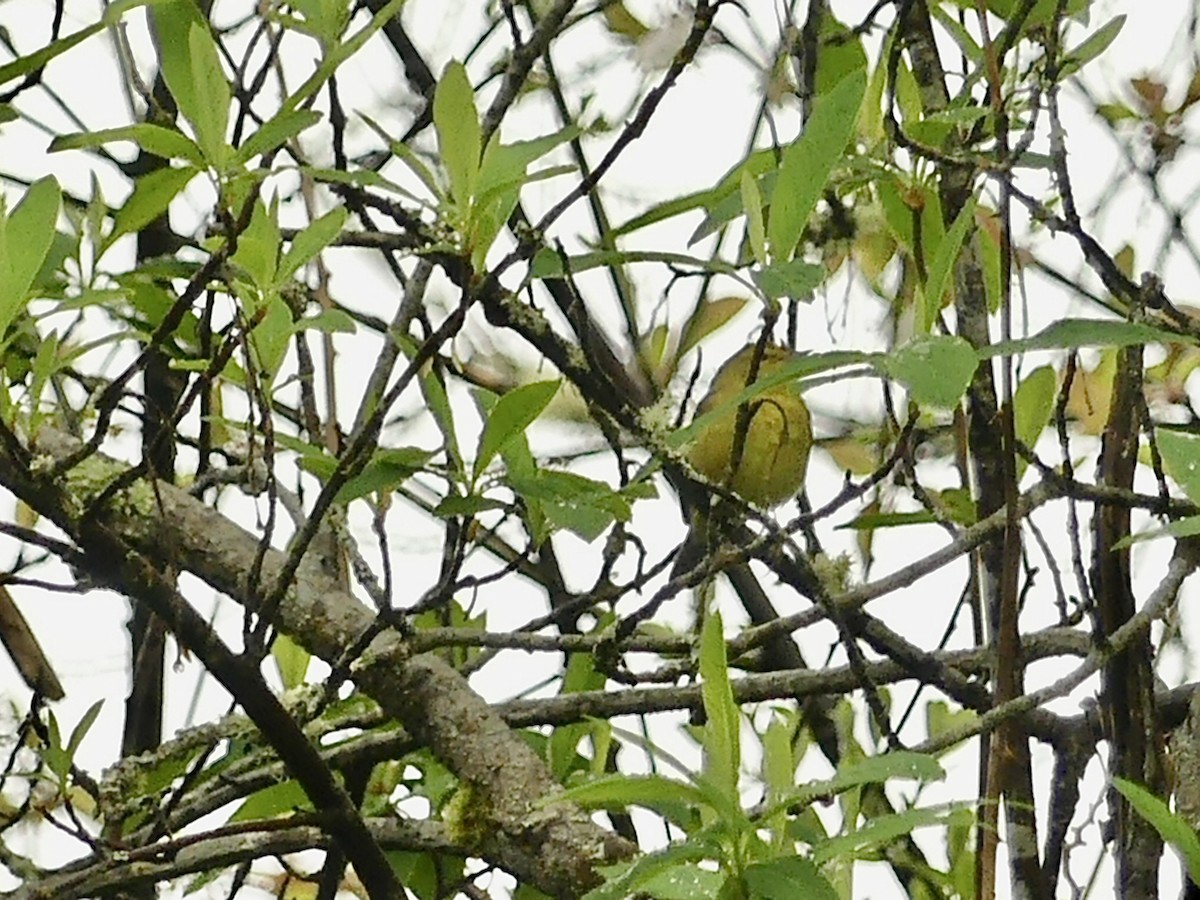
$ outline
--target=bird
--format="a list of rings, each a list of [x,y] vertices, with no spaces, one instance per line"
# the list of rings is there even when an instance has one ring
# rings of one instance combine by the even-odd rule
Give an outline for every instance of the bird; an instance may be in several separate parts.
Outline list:
[[[715,374],[708,393],[697,407],[694,420],[703,426],[684,454],[691,467],[711,483],[722,486],[758,508],[772,508],[794,497],[804,485],[813,440],[810,412],[794,379],[768,387],[739,404],[739,396],[753,383],[770,378],[801,357],[797,352],[775,344],[766,344],[759,353],[757,344],[751,343],[734,354]],[[739,411],[744,409],[745,423],[739,442]]]
[[[773,377],[802,356],[795,351],[768,342],[760,352],[753,342],[730,357],[716,373],[693,418],[693,427],[699,426],[698,433],[684,451],[684,457],[692,469],[710,483],[726,489],[757,508],[770,509],[794,497],[804,485],[813,439],[810,414],[795,380],[787,380],[764,389],[741,401],[749,386]],[[681,544],[671,570],[671,579],[694,568],[718,542],[733,512],[729,503],[720,498],[710,504],[685,499],[689,523],[687,535]],[[739,441],[739,411],[745,409],[745,421]]]

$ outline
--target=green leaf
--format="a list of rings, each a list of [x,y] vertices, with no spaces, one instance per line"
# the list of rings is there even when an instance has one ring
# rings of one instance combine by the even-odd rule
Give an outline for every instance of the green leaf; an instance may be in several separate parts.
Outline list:
[[[359,113],[360,118],[385,141],[394,155],[408,166],[434,198],[442,199],[443,195],[442,189],[433,173],[420,157],[408,146],[396,140],[377,123],[365,114]],[[368,183],[381,177],[377,173],[369,171],[361,173],[343,173],[345,174],[368,179]],[[427,202],[389,182],[388,187],[410,197],[419,202]],[[332,176],[339,173],[329,171],[325,174]],[[374,186],[384,186],[377,183]]]
[[[743,171],[740,180],[740,189],[742,205],[747,217],[747,236],[755,261],[761,266],[766,267],[768,262],[767,255],[765,225],[763,215],[763,201],[756,182],[747,171]]]
[[[506,509],[511,505],[498,499],[476,495],[461,496],[451,495],[442,500],[433,510],[433,514],[441,518],[448,518],[466,516],[474,517],[481,512]]]
[[[1058,71],[1058,77],[1062,79],[1072,75],[1093,59],[1103,53],[1119,34],[1127,17],[1122,13],[1111,19],[1078,45],[1067,52]]]
[[[929,11],[938,24],[945,30],[965,57],[977,66],[983,65],[985,61],[982,49],[975,35],[970,32],[958,18],[939,5],[934,5]]]
[[[207,25],[193,24],[188,33],[189,54],[195,93],[198,104],[196,115],[191,121],[197,132],[198,142],[208,158],[214,165],[221,167],[227,155],[226,133],[228,126],[231,90],[222,68],[215,41]]]
[[[5,216],[0,204],[0,337],[4,334],[19,312],[25,307],[30,289],[50,251],[55,238],[55,229],[61,204],[61,193],[57,181],[50,175],[32,184],[9,215]]]
[[[920,217],[917,209],[913,204],[920,204],[924,191],[923,186],[910,183],[907,179],[901,179],[892,174],[885,174],[876,180],[875,185],[886,224],[896,242],[915,256],[916,252],[915,226]],[[923,240],[928,241],[927,234]]]
[[[110,129],[57,136],[49,145],[49,153],[73,149],[98,147],[106,143],[127,141],[135,144],[147,152],[166,159],[182,159],[197,165],[203,165],[204,157],[199,147],[187,136],[175,129],[149,123],[139,123]]]
[[[1198,342],[1195,337],[1170,331],[1146,324],[1104,319],[1061,319],[1031,337],[993,344],[979,352],[983,358],[1018,354],[1037,350],[1070,349],[1090,346],[1117,347],[1151,343],[1181,343],[1194,344]]]
[[[12,61],[0,67],[0,85],[45,67],[47,63],[70,50],[88,38],[117,24],[122,16],[128,11],[148,4],[152,0],[119,0],[106,8],[101,21],[92,24],[28,55]]]
[[[162,793],[193,767],[200,755],[206,751],[205,744],[185,741],[156,748],[153,762],[128,772],[128,778],[123,785],[126,799],[150,797],[155,798],[153,803],[135,805],[136,811],[119,823],[121,834],[128,835],[155,815]],[[244,746],[236,742],[230,742],[230,749],[223,758],[204,767],[197,775],[196,782],[203,783],[228,770],[230,760],[239,756],[236,746]]]
[[[408,0],[389,0],[386,4],[376,10],[368,24],[352,35],[340,39],[325,53],[316,71],[298,88],[292,91],[281,104],[281,111],[297,110],[304,106],[338,70],[344,62],[359,51],[371,38],[397,15]]]
[[[541,486],[539,482],[540,468],[530,449],[526,434],[517,434],[507,441],[500,451],[506,475],[507,484],[523,498],[524,503],[520,505],[520,514],[535,547],[540,547],[553,533],[554,527],[549,521],[542,502],[538,496]],[[474,397],[485,420],[490,416],[499,400],[498,396],[486,390],[480,389],[474,392]]]
[[[603,7],[603,12],[606,28],[614,35],[635,44],[644,39],[650,32],[650,28],[634,15],[622,0],[607,4]]]
[[[821,96],[851,75],[865,72],[868,62],[862,35],[852,30],[827,11],[820,18],[819,52],[817,56],[817,65],[815,81],[817,95]]]
[[[580,128],[572,125],[557,132],[526,140],[503,144],[494,138],[489,143],[481,164],[478,183],[478,196],[485,201],[490,193],[523,181],[529,165],[563,143],[579,136]]]
[[[286,19],[288,26],[317,38],[324,44],[334,43],[343,32],[353,11],[353,5],[335,0],[292,0],[287,6],[304,18],[302,20],[294,16]]]
[[[289,779],[253,793],[234,811],[227,821],[228,824],[274,818],[299,811],[312,811],[312,804],[304,790],[296,780]]]
[[[1200,884],[1200,840],[1195,829],[1180,816],[1171,812],[1166,803],[1139,785],[1122,778],[1113,777],[1113,785],[1139,814],[1156,829],[1162,839],[1176,850],[1184,858],[1190,878],[1193,882]]]
[[[1123,122],[1131,120],[1138,120],[1142,117],[1138,112],[1126,104],[1118,102],[1096,104],[1095,112],[1105,120],[1108,125],[1116,126]]]
[[[94,723],[104,702],[98,700],[86,712],[74,729],[66,745],[62,743],[61,730],[56,716],[51,712],[47,720],[48,740],[43,753],[43,759],[47,767],[56,777],[60,785],[66,784],[75,755],[82,741]]]
[[[484,152],[473,203],[467,218],[467,235],[472,254],[472,264],[477,269],[483,269],[487,254],[500,230],[509,219],[518,201],[521,189],[526,184],[574,171],[573,165],[552,167],[530,174],[527,170],[530,164],[564,141],[577,136],[579,129],[572,127],[554,134],[512,144],[500,144],[498,133],[494,135]]]
[[[33,183],[26,191],[8,216],[7,223],[6,248],[8,257],[4,262],[4,289],[24,295],[28,292],[48,255],[56,235],[55,229],[61,207],[61,191],[54,176],[46,176]]]
[[[508,441],[518,435],[523,435],[525,431],[547,406],[559,388],[559,380],[532,383],[510,391],[500,398],[486,423],[478,446],[474,470],[476,480]]]
[[[922,333],[929,333],[942,307],[946,291],[950,281],[954,266],[974,219],[976,200],[973,195],[963,207],[952,226],[939,243],[933,262],[930,268],[924,295],[924,314],[922,323]]]
[[[1002,285],[1004,278],[1002,269],[1000,240],[989,229],[981,228],[976,230],[973,240],[983,277],[989,312],[994,313],[1000,310],[1002,302]]]
[[[73,758],[83,740],[94,724],[103,706],[103,700],[98,700],[89,707],[73,730],[66,747],[67,753]]]
[[[1113,550],[1120,550],[1139,542],[1149,540],[1154,540],[1166,537],[1181,538],[1193,537],[1200,534],[1200,516],[1191,516],[1171,521],[1162,528],[1152,529],[1122,538],[1113,545]]]
[[[456,434],[454,410],[450,403],[441,375],[435,366],[425,366],[418,374],[421,392],[427,409],[443,438],[443,446],[447,454],[452,479],[457,481],[464,477],[464,466]],[[416,351],[406,339],[401,339],[402,348],[409,357]]]
[[[346,481],[336,495],[336,502],[344,504],[368,495],[378,493],[386,494],[405,482],[424,467],[433,456],[433,452],[414,447],[377,448],[361,472]],[[311,448],[302,454],[298,462],[299,466],[325,482],[334,474],[338,461],[318,448]]]
[[[338,236],[345,223],[347,214],[344,207],[339,206],[312,222],[292,240],[291,245],[279,265],[279,270],[276,276],[276,286],[280,285],[325,248]]]
[[[474,94],[462,62],[451,61],[446,67],[435,91],[433,113],[440,154],[448,175],[452,198],[465,210],[475,194],[480,167],[481,135]]]
[[[838,526],[839,529],[863,530],[870,530],[893,527],[902,527],[917,524],[928,524],[938,521],[936,516],[931,512],[924,510],[882,513],[869,513],[858,515],[851,520]]]
[[[702,860],[711,856],[711,851],[703,845],[686,842],[652,853],[641,854],[632,861],[599,868],[606,879],[605,884],[593,889],[583,896],[582,900],[625,900],[632,896],[636,896],[641,885],[658,873],[677,867],[683,862]]]
[[[963,100],[969,105],[958,105],[926,114],[918,121],[913,122],[907,126],[909,135],[919,142],[932,146],[942,146],[949,135],[956,130],[963,132],[979,120],[987,117],[991,114],[988,108],[975,105],[974,100]]]
[[[687,828],[692,827],[695,810],[708,804],[708,796],[697,787],[659,775],[628,776],[624,775],[609,775],[566,789],[555,797],[589,808],[623,809],[632,806],[643,806]]]
[[[596,728],[611,730],[611,725],[606,721],[571,723],[555,727],[551,733],[547,746],[547,757],[554,779],[562,784],[584,761],[577,749],[580,741],[593,733]],[[596,669],[594,656],[587,653],[572,653],[567,656],[566,664],[559,693],[564,696],[579,692],[604,689],[606,677]]]
[[[1034,448],[1043,430],[1049,422],[1053,411],[1058,386],[1057,375],[1052,366],[1042,366],[1030,373],[1017,387],[1014,397],[1014,426],[1016,438],[1027,447]],[[1028,464],[1023,458],[1017,458],[1018,480]]]
[[[37,342],[37,350],[29,369],[32,379],[29,392],[29,397],[41,397],[44,386],[56,371],[69,364],[69,360],[60,357],[61,346],[56,334],[51,334]],[[36,403],[31,412],[29,431],[34,434],[49,411]],[[0,361],[0,368],[7,368],[6,361]],[[36,330],[36,325],[30,322],[28,327],[32,330]],[[19,341],[21,332],[17,330],[14,335]]]
[[[722,196],[706,209],[704,218],[687,240],[688,246],[692,246],[707,237],[715,234],[745,213],[740,192],[736,190]],[[778,178],[778,170],[771,170],[755,179],[768,209]]]
[[[719,260],[707,259],[674,252],[626,250],[603,250],[568,257],[565,264],[559,254],[548,248],[543,248],[535,256],[530,269],[530,278],[559,278],[569,273],[575,274],[602,266],[621,266],[639,262],[658,262],[676,266],[685,266],[719,274],[733,274],[739,271],[737,267]]]
[[[1047,24],[1056,18],[1061,12],[1068,17],[1077,17],[1089,10],[1092,0],[1068,0],[1064,3],[1059,0],[1036,0],[1032,5],[1032,9],[1026,10],[1028,3],[1024,0],[985,0],[986,9],[1007,22],[1011,22],[1019,9],[1028,13],[1023,19],[1021,35],[1027,34]],[[955,5],[974,12],[978,9],[978,0],[951,0]]]
[[[264,382],[270,384],[278,373],[294,330],[291,312],[285,301],[274,290],[264,294],[254,310],[254,316],[257,321],[250,333],[251,344]],[[238,293],[244,300],[244,294]]]
[[[756,823],[770,834],[773,849],[778,853],[784,852],[787,839],[786,828],[788,816],[785,808],[776,803],[794,787],[797,761],[804,753],[804,748],[792,746],[797,729],[794,721],[795,715],[777,710],[772,716],[769,724],[761,739],[762,749],[761,777],[766,789],[765,801],[775,804],[773,812]]]
[[[43,760],[48,769],[54,774],[60,784],[64,784],[70,767],[71,759],[62,746],[61,733],[57,718],[54,712],[50,709],[47,720],[47,730],[46,745],[42,753]]]
[[[258,155],[268,153],[310,127],[321,121],[321,114],[312,110],[283,110],[269,119],[256,131],[247,138],[237,150],[234,160],[241,165]]]
[[[137,179],[131,195],[115,215],[113,230],[106,238],[101,249],[101,255],[122,236],[139,231],[167,210],[170,203],[186,186],[198,172],[196,168],[188,166],[183,168],[164,168],[153,171]]]
[[[97,303],[100,296],[107,294],[111,295],[121,292],[83,287],[78,295],[67,297],[67,286],[71,279],[67,276],[66,266],[68,262],[76,260],[78,248],[80,243],[76,235],[69,235],[60,229],[56,231],[52,239],[50,248],[31,286],[31,295],[57,300],[61,304],[72,304],[76,308]]]
[[[338,333],[353,334],[357,332],[357,323],[348,313],[340,309],[332,308],[323,310],[315,315],[301,318],[296,324],[296,330],[312,330],[327,333]]]
[[[385,855],[390,866],[406,889],[421,900],[437,897],[439,892],[438,886],[442,883],[442,872],[439,871],[446,862],[446,858],[440,855],[435,862],[434,854],[392,850],[385,850]],[[446,872],[447,880],[452,883],[459,881],[458,873]]]
[[[260,292],[269,291],[281,281],[277,276],[282,238],[279,231],[277,216],[279,203],[273,199],[270,211],[261,200],[256,200],[249,224],[240,236],[232,262]]]
[[[1157,442],[1167,473],[1175,480],[1194,503],[1200,502],[1200,437],[1159,427],[1157,434]]]
[[[423,471],[435,452],[416,447],[378,448],[372,455],[370,460],[361,472],[347,481],[337,496],[337,502],[346,503],[354,499],[374,493],[385,494],[393,490],[419,472]]]
[[[837,892],[812,861],[802,856],[790,856],[747,867],[744,878],[754,898],[764,900],[794,900],[799,897],[808,900],[838,900]]]
[[[718,898],[722,887],[728,878],[724,873],[703,868],[699,864],[692,862],[683,862],[666,868],[638,882],[639,892],[659,900],[703,900],[703,898]]]
[[[946,826],[951,822],[972,818],[967,808],[953,807],[948,810],[921,808],[915,808],[873,819],[855,831],[831,838],[814,848],[814,861],[819,864],[828,861],[857,859],[867,854],[873,855],[878,848],[891,844],[898,838],[908,835],[917,828],[932,826]]]
[[[825,278],[825,268],[796,259],[776,264],[751,272],[752,278],[766,297],[775,300],[784,298],[807,299]]]
[[[738,163],[722,177],[721,181],[713,188],[669,200],[657,205],[610,231],[607,237],[611,240],[661,221],[681,215],[696,209],[712,209],[723,200],[738,192],[742,173],[747,172],[752,178],[756,178],[773,169],[775,164],[775,148],[764,148],[753,152],[744,160]],[[703,236],[693,238],[693,242]]]
[[[912,340],[891,354],[877,358],[877,366],[883,374],[900,382],[908,389],[913,399],[918,405],[945,409],[952,408],[962,396],[970,382],[978,362],[977,354],[967,341],[957,336],[926,335]]]
[[[697,307],[688,321],[686,328],[680,340],[676,357],[681,358],[697,344],[729,321],[745,308],[750,301],[745,297],[729,296],[715,299],[703,298],[698,302]]]
[[[790,790],[794,784],[795,768],[797,761],[792,752],[792,740],[794,728],[785,720],[784,715],[776,710],[762,738],[763,753],[762,774],[764,783],[772,796],[781,796]]]
[[[128,300],[135,325],[148,331],[157,327],[173,306],[177,297],[163,286],[163,282],[147,280],[151,278],[161,278],[161,275],[147,275],[146,267],[142,266],[137,273],[117,277],[123,297]],[[194,315],[186,315],[176,335],[186,343],[193,343],[197,333],[197,323]],[[182,277],[174,275],[169,277]]]
[[[722,620],[719,612],[713,611],[705,617],[700,643],[699,666],[702,683],[702,695],[707,718],[704,737],[705,769],[708,778],[729,801],[737,802],[740,759],[740,710],[734,699],[728,671]]]
[[[865,73],[857,71],[847,76],[827,93],[817,97],[811,116],[800,138],[785,149],[774,191],[771,197],[771,209],[767,227],[768,245],[774,262],[783,262],[791,259],[799,239],[834,168],[840,160],[852,135],[866,85]]]
[[[588,542],[600,537],[615,520],[628,521],[631,515],[630,503],[627,498],[604,483],[573,473],[548,469],[534,470],[528,473],[516,472],[510,464],[510,484],[524,499],[537,501],[549,521],[557,528],[566,528]],[[511,447],[519,440],[514,437],[507,447]],[[509,458],[505,449],[506,463]]]
[[[944,734],[955,732],[973,722],[978,718],[978,714],[974,710],[958,708],[953,710],[945,700],[933,700],[926,704],[927,731],[930,738],[936,738]],[[947,752],[953,748],[947,748]]]
[[[198,144],[209,163],[219,167],[224,163],[231,90],[222,68],[216,45],[207,22],[193,0],[161,0],[153,5],[153,20],[158,42],[162,75],[181,113],[195,131]]]
[[[894,778],[918,780],[924,782],[937,781],[944,777],[945,772],[933,756],[908,751],[895,751],[872,757],[866,757],[842,766],[832,778],[801,785],[784,800],[788,806],[806,806],[819,799],[835,795],[866,784],[882,783]]]
[[[279,632],[271,646],[271,655],[275,662],[284,688],[290,690],[304,683],[311,658],[311,654],[285,634]]]

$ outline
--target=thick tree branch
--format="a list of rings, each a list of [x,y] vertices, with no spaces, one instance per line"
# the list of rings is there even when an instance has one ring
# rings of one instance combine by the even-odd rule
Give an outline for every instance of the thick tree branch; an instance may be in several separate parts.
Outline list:
[[[434,655],[410,656],[401,638],[390,632],[378,636],[351,670],[355,682],[472,789],[484,805],[480,814],[495,826],[474,851],[555,896],[577,896],[601,881],[596,866],[631,856],[635,848],[596,826],[575,806],[552,802],[558,787],[540,759],[469,686],[463,677]],[[157,485],[158,502],[148,502],[148,485],[136,482],[94,513],[101,524],[149,557],[172,553],[174,563],[239,602],[247,602],[246,573],[251,571],[259,549],[256,537],[172,485]],[[314,567],[301,564],[274,612],[273,623],[317,656],[334,665],[375,623],[373,613]],[[121,464],[98,456],[65,474],[65,484],[80,507],[125,470]],[[35,505],[47,487],[35,474],[22,474],[17,462],[4,452],[0,457],[0,483]],[[77,449],[77,441],[47,428],[37,438],[36,451],[42,470]],[[285,565],[285,555],[269,549],[262,558],[261,575],[268,581],[278,578]],[[63,509],[44,511],[69,531],[75,524]]]

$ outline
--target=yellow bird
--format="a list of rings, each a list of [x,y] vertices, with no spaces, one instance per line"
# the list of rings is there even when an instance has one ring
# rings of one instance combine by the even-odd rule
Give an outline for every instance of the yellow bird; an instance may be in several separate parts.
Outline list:
[[[734,401],[748,387],[756,346],[751,344],[734,354],[715,375],[709,391],[696,410],[696,419],[716,410],[715,419],[703,429],[686,451],[686,458],[693,468],[711,482],[725,486],[752,504],[764,508],[778,505],[793,497],[803,486],[813,439],[809,411],[794,380],[767,389],[745,401],[748,417],[744,440],[734,468],[735,444],[740,404]],[[755,382],[771,376],[800,357],[794,351],[775,345],[766,345],[760,358]]]

